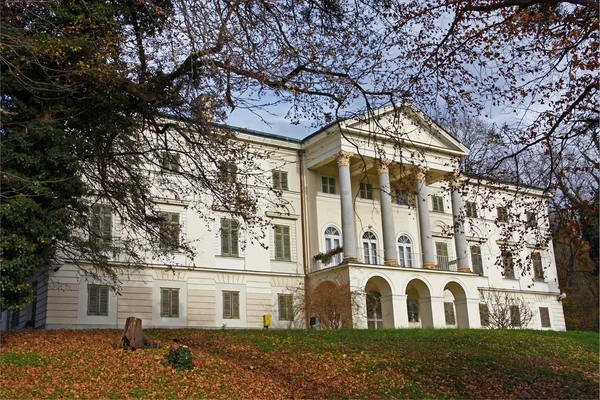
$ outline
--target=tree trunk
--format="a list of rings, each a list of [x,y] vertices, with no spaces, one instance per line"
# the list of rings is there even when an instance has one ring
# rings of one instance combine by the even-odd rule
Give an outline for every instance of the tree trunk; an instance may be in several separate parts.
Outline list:
[[[127,317],[126,323],[122,337],[118,345],[119,348],[134,350],[142,348],[158,348],[157,344],[146,337],[142,330],[142,320],[135,317]]]

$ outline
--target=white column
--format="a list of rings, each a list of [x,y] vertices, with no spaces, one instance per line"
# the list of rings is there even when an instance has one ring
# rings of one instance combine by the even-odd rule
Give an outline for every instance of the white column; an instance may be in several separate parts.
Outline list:
[[[444,297],[436,296],[432,296],[429,298],[432,315],[432,322],[434,328],[445,328],[447,327],[445,319],[444,301],[445,299]]]
[[[423,260],[423,268],[428,269],[437,269],[434,253],[430,219],[428,203],[428,199],[426,185],[426,175],[425,170],[419,169],[416,175],[418,199],[418,207],[417,205],[420,228],[421,247]]]
[[[352,304],[352,321],[354,329],[367,329],[368,327],[367,315],[366,296],[365,291],[360,293],[356,294],[356,304]]]
[[[457,259],[457,270],[460,272],[471,272],[468,260],[468,249],[464,226],[463,200],[460,191],[460,182],[457,175],[450,180],[453,223],[453,228],[455,247]]]
[[[389,174],[388,162],[381,160],[377,164],[379,177],[381,213],[383,232],[384,254],[384,264],[387,265],[398,266],[394,224],[393,217],[391,194],[391,188]]]
[[[336,155],[338,165],[340,185],[341,213],[344,262],[357,262],[357,251],[355,227],[354,214],[352,195],[350,169],[350,159],[353,153],[341,152]]]
[[[394,317],[394,329],[408,328],[409,326],[408,322],[407,299],[408,295],[392,295],[392,302]]]

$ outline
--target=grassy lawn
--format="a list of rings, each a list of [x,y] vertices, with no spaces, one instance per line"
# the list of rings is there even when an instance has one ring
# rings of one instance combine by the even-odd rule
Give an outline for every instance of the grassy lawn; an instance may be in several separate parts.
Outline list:
[[[594,333],[565,332],[462,330],[298,331],[157,329],[144,331],[150,338],[159,342],[162,348],[129,352],[113,348],[120,336],[120,330],[98,330],[76,331],[67,330],[10,332],[2,335],[0,353],[0,398],[267,398],[568,398],[599,399],[599,335]],[[194,357],[195,370],[178,372],[166,365],[166,355],[173,338],[190,347]]]

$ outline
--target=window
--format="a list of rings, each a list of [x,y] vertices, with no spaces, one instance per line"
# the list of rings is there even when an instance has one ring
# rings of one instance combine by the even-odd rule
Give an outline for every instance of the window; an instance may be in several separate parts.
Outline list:
[[[232,183],[237,182],[237,168],[236,164],[230,161],[220,163],[218,175],[220,181],[225,183],[230,182]]]
[[[323,176],[322,179],[322,191],[323,193],[336,194],[336,189],[335,178],[331,177],[327,177]]]
[[[541,255],[539,252],[533,252],[531,256],[532,263],[534,276],[534,280],[541,281],[545,280],[544,279],[544,273]]]
[[[337,228],[331,226],[326,228],[325,233],[325,253],[342,246],[341,245],[341,237],[340,233]],[[327,265],[337,265],[341,263],[342,259],[342,254],[336,254],[332,259],[332,261]]]
[[[526,223],[528,227],[533,228],[537,228],[537,216],[535,212],[526,212]]]
[[[472,246],[470,247],[471,255],[471,259],[473,270],[473,272],[483,276],[483,267],[481,251],[481,247],[479,246]]]
[[[516,327],[520,327],[521,325],[521,321],[520,310],[518,305],[512,305],[509,307],[510,315],[511,326]]]
[[[278,294],[278,301],[279,321],[293,321],[293,294]]]
[[[360,198],[372,200],[373,198],[373,189],[371,184],[361,182],[360,185]]]
[[[488,304],[484,303],[480,303],[479,305],[480,321],[482,327],[487,327],[490,325],[489,310]]]
[[[418,301],[414,300],[407,300],[407,305],[408,321],[412,323],[418,323],[419,321],[419,310]]]
[[[161,212],[160,215],[162,220],[161,221],[159,229],[160,229],[160,248],[165,251],[173,251],[179,248],[179,240],[180,224],[179,226],[180,217],[179,213],[167,212]]]
[[[288,190],[288,172],[276,170],[272,172],[272,184],[274,189],[284,190]]]
[[[466,215],[468,217],[472,218],[476,218],[478,217],[477,210],[477,204],[474,202],[467,201],[465,205]]]
[[[92,214],[91,225],[90,240],[96,244],[109,244],[112,239],[112,210],[110,206],[106,205],[94,205],[92,208]]]
[[[444,306],[445,318],[446,325],[456,325],[456,320],[455,316],[454,303],[452,302],[444,302]]]
[[[15,310],[17,311],[11,311],[10,314],[10,328],[14,329],[19,327],[20,321],[20,317],[21,311],[19,310]]]
[[[396,204],[400,205],[409,206],[409,196],[407,191],[399,189],[396,189],[395,192],[394,200]]]
[[[239,292],[235,291],[222,291],[223,301],[223,319],[240,319],[239,304]]]
[[[161,317],[179,317],[179,289],[175,288],[161,288],[161,308],[160,313]]]
[[[378,251],[377,244],[377,240],[375,234],[372,232],[368,231],[363,234],[362,238],[363,250],[363,262],[366,264],[377,264]]]
[[[435,242],[437,261],[438,267],[443,270],[449,270],[449,264],[448,247],[447,243],[443,242]]]
[[[502,258],[502,263],[504,271],[504,278],[511,279],[515,279],[514,269],[514,265],[512,257],[512,253],[509,251],[503,251],[501,256]]]
[[[401,235],[398,239],[398,262],[401,267],[412,267],[412,245],[411,241],[409,237],[405,235]]]
[[[236,257],[239,256],[238,229],[238,225],[236,221],[229,219],[222,218],[221,221],[221,255],[226,256],[232,256]]]
[[[541,321],[541,327],[544,328],[551,328],[551,324],[550,320],[549,311],[548,307],[540,307],[539,310]]]
[[[432,196],[432,209],[434,212],[438,212],[443,213],[444,211],[443,197],[439,196]]]
[[[290,261],[291,259],[291,249],[290,228],[289,226],[279,225],[274,225],[274,232],[275,260]]]
[[[108,316],[108,304],[109,290],[108,286],[102,285],[88,285],[88,300],[87,315],[92,316]]]
[[[180,172],[180,154],[171,152],[163,152],[162,155],[161,165],[164,170],[172,172]]]
[[[506,208],[504,207],[497,207],[497,221],[500,222],[508,222],[508,212]]]
[[[382,329],[383,327],[382,309],[381,302],[381,297],[380,293],[376,292],[369,292],[366,297],[367,309],[367,315],[368,329]]]

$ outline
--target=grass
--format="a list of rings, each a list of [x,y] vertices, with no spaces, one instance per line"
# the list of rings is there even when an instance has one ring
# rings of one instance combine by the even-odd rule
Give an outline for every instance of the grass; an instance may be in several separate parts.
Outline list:
[[[129,352],[114,348],[121,332],[116,330],[11,332],[3,335],[0,351],[0,365],[2,372],[1,398],[268,398],[568,398],[597,399],[599,395],[599,335],[595,333],[535,331],[447,330],[319,331],[277,330],[180,330],[158,329],[145,331],[150,338],[159,342],[162,348]],[[174,338],[192,349],[195,368],[191,371],[175,371],[164,362]]]

